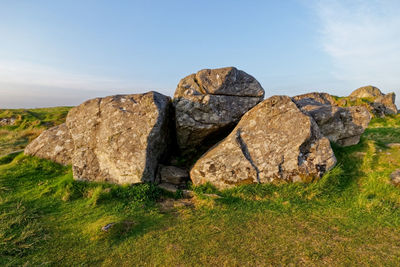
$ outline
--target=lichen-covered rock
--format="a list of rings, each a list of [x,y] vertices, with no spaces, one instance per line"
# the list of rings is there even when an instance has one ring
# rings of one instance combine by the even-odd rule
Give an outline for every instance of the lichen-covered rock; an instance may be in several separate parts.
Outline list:
[[[375,99],[376,98],[384,95],[379,88],[370,85],[368,86],[361,87],[353,91],[350,95],[350,97],[365,98]]]
[[[398,114],[398,110],[395,101],[395,93],[384,94],[377,88],[373,86],[366,86],[355,90],[350,95],[350,97],[361,98],[365,98],[372,101],[369,106],[369,109],[372,114],[378,117],[383,117],[386,115]]]
[[[72,160],[74,178],[79,180],[94,181],[102,181],[125,184],[154,181],[158,164],[160,160],[166,151],[168,143],[169,113],[170,98],[155,92],[144,93],[146,94],[119,95],[89,100],[71,110],[68,115],[66,122],[71,134],[75,147]]]
[[[357,144],[359,141],[361,136],[370,122],[371,118],[370,114],[367,108],[362,106],[354,106],[345,108],[331,105],[327,102],[312,98],[304,98],[297,96],[292,98],[299,108],[304,112],[306,112],[312,116],[318,125],[322,134],[331,141],[343,146],[348,146]]]
[[[312,92],[313,93],[309,93],[295,96],[292,98],[296,103],[301,105],[302,106],[308,105],[309,103],[313,105],[316,101],[317,102],[324,105],[330,105],[335,106],[337,105],[333,97],[329,94],[328,93]]]
[[[73,141],[68,128],[65,123],[60,125],[53,127],[45,131],[35,139],[25,148],[24,153],[27,155],[38,156],[36,157],[47,159],[65,165],[70,165],[74,147]]]
[[[226,188],[241,184],[260,183],[267,183],[277,181],[285,181],[292,182],[301,181],[308,182],[320,177],[335,165],[336,160],[328,139],[322,136],[317,125],[312,117],[302,112],[288,96],[274,96],[262,102],[245,114],[229,136],[212,148],[197,161],[190,173],[193,183],[197,185],[209,182],[220,188]]]
[[[178,144],[183,154],[188,154],[196,150],[200,147],[213,145],[220,140],[218,138],[211,140],[225,131],[232,129],[242,116],[245,113],[261,101],[264,96],[264,90],[255,78],[244,72],[232,67],[227,68],[215,69],[205,69],[184,78],[179,82],[174,96],[175,118]]]

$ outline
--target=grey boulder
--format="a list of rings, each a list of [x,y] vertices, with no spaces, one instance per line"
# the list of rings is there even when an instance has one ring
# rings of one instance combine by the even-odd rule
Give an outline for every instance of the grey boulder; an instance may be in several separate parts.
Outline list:
[[[302,112],[288,96],[274,96],[265,100],[245,114],[232,132],[223,140],[211,149],[198,160],[191,170],[190,174],[192,180],[195,185],[203,184],[209,182],[219,188],[227,188],[242,184],[278,182],[282,181],[291,182],[296,182],[300,181],[307,182],[317,179],[336,164],[336,160],[328,139],[322,136],[317,125],[312,117]]]
[[[307,113],[313,117],[320,129],[321,133],[331,141],[336,143],[341,146],[348,146],[357,144],[359,141],[361,136],[370,122],[371,118],[370,114],[367,108],[362,106],[357,106],[342,108],[331,104],[336,104],[330,101],[326,101],[319,97],[317,93],[313,93],[314,95],[310,94],[292,97],[296,104],[302,111]],[[330,99],[329,95],[325,93],[318,93],[323,94],[325,99]]]
[[[169,135],[169,114],[170,98],[155,92],[150,92],[143,94],[119,95],[89,100],[71,110],[68,115],[66,122],[71,134],[75,147],[72,157],[73,175],[77,180],[110,182],[120,184],[129,184],[143,182],[151,182],[155,180],[157,166],[167,150]]]
[[[196,152],[199,147],[206,146],[211,146],[220,140],[218,136],[232,129],[242,116],[245,113],[261,101],[264,96],[264,90],[256,79],[250,75],[233,67],[213,69],[205,69],[184,78],[180,81],[175,92],[173,102],[175,109],[175,117],[177,141],[179,148],[183,154],[188,154],[192,152]]]
[[[395,93],[391,93],[385,94],[381,92],[381,90],[376,87],[372,86],[366,86],[359,88],[354,91],[350,94],[350,97],[357,98],[364,98],[370,100],[369,109],[372,114],[379,117],[383,117],[386,115],[390,115],[397,114],[398,110],[395,101]]]

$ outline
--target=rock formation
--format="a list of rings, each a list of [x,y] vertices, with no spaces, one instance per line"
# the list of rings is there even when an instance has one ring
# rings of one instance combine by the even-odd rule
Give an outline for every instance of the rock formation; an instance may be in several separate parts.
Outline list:
[[[335,165],[336,160],[328,139],[322,136],[317,125],[312,117],[303,113],[288,96],[273,96],[259,104],[244,115],[233,131],[222,141],[212,148],[197,161],[190,173],[193,183],[197,185],[209,182],[220,188],[227,188],[242,184],[259,183],[266,183],[278,181],[302,181],[307,182],[320,177]]]
[[[293,97],[293,99],[299,108],[304,112],[306,112],[312,116],[318,125],[322,134],[331,141],[336,143],[341,146],[348,146],[357,144],[359,141],[361,136],[370,122],[371,117],[367,108],[362,106],[347,107],[345,108],[336,106],[334,100],[329,94],[323,93],[311,93],[309,94],[301,95]]]
[[[376,116],[381,117],[388,115],[397,114],[398,112],[397,106],[395,104],[395,93],[384,94],[377,88],[373,86],[366,86],[357,89],[350,94],[350,98],[364,98],[370,101],[369,109],[372,114]]]
[[[205,69],[184,78],[179,82],[175,93],[173,102],[175,109],[175,118],[178,144],[183,154],[188,154],[195,151],[203,145],[210,146],[216,143],[220,139],[214,139],[214,137],[232,129],[242,116],[245,113],[261,101],[264,96],[264,90],[255,78],[244,72],[232,67],[227,68],[215,69]]]
[[[361,87],[355,90],[349,95],[350,97],[365,98],[375,99],[376,98],[384,95],[379,88],[372,86],[363,86],[365,87]]]
[[[168,116],[170,103],[170,98],[155,92],[149,92],[144,94],[126,95],[119,95],[89,100],[71,110],[68,115],[66,122],[71,134],[75,147],[72,157],[74,179],[90,181],[103,181],[121,184],[128,184],[154,181],[158,164],[167,149],[169,134]]]
[[[58,126],[53,127],[45,131],[35,139],[26,147],[24,152],[26,155],[30,155],[35,156],[46,159],[65,165],[70,165],[74,147],[70,132],[65,123]]]

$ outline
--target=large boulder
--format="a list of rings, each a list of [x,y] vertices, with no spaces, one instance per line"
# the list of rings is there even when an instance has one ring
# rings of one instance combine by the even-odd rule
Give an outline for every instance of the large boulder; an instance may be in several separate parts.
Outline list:
[[[378,117],[383,117],[386,115],[398,114],[398,110],[395,101],[395,93],[391,93],[387,94],[382,93],[381,90],[373,86],[366,86],[355,90],[350,94],[350,98],[364,98],[370,101],[369,108],[370,112],[374,115]]]
[[[71,110],[67,117],[66,123],[70,130],[75,147],[72,160],[74,178],[78,180],[111,182],[121,184],[128,184],[154,181],[157,167],[167,149],[169,136],[169,128],[168,121],[170,98],[155,92],[144,93],[146,94],[119,95],[89,100]]]
[[[245,114],[232,132],[222,141],[212,148],[197,161],[191,171],[191,179],[195,185],[203,184],[209,182],[222,189],[232,187],[236,185],[255,183],[266,183],[283,181],[294,182],[300,181],[308,182],[320,177],[335,165],[336,160],[328,139],[322,136],[317,125],[312,117],[302,112],[288,96],[274,96],[262,102]]]
[[[376,98],[384,95],[379,88],[370,85],[368,86],[361,87],[353,91],[350,95],[350,97],[363,98],[367,98],[374,99]]]
[[[264,96],[264,90],[256,79],[250,75],[233,67],[213,69],[205,69],[184,78],[179,82],[175,93],[173,102],[175,109],[175,116],[177,140],[180,149],[183,154],[188,154],[195,151],[200,147],[208,147],[214,144],[221,139],[219,136],[225,137],[245,113],[261,101]]]
[[[329,101],[325,101],[319,98],[316,98],[311,95],[302,95],[293,97],[293,100],[302,111],[311,115],[319,126],[321,133],[331,141],[336,143],[341,146],[348,146],[357,144],[359,141],[361,136],[370,122],[371,118],[369,111],[366,107],[360,106],[347,107],[345,108],[331,105]]]
[[[43,132],[26,147],[24,153],[27,155],[38,156],[36,157],[47,159],[65,165],[70,165],[74,147],[73,141],[68,128],[65,123],[60,125],[53,127]]]

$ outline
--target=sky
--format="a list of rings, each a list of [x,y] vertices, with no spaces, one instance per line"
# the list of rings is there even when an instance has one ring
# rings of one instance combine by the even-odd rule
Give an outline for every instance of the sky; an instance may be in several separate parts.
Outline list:
[[[215,0],[171,0],[167,1],[103,0],[0,0],[0,108],[26,108],[68,105],[77,105],[90,98],[116,94],[141,93],[154,90],[172,97],[180,79],[201,69],[234,66],[254,76],[266,90],[266,97],[274,95],[294,95],[314,91],[321,91],[343,96],[364,85],[375,85],[386,93],[393,91],[400,95],[400,0],[290,0],[280,1],[250,0]]]

